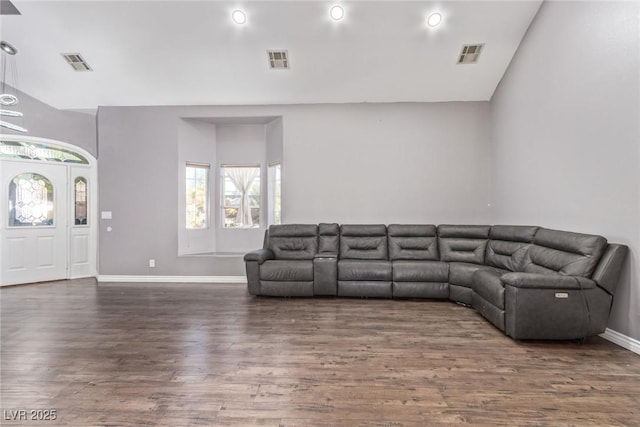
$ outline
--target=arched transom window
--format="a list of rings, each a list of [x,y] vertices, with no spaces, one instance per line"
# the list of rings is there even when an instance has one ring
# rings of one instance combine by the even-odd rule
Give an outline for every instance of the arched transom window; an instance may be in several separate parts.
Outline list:
[[[89,164],[89,161],[82,155],[69,149],[50,144],[45,144],[33,142],[29,142],[6,139],[7,140],[0,140],[0,158],[31,160],[38,160],[51,162],[55,162],[79,164]]]

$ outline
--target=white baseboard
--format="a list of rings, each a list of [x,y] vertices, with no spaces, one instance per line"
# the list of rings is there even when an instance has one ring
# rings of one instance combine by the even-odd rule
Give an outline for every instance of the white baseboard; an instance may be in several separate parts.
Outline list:
[[[600,334],[600,338],[601,337],[620,346],[633,352],[640,355],[640,341],[620,333],[611,329],[607,328],[603,334]]]
[[[246,276],[153,276],[131,275],[98,275],[97,278],[98,282],[108,282],[121,283],[125,282],[140,283],[147,283],[151,282],[162,283],[233,283],[246,284],[247,282]]]

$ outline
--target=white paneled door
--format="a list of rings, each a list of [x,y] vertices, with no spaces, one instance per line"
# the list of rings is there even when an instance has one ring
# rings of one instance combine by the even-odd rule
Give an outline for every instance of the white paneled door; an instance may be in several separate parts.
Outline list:
[[[2,183],[1,196],[3,213],[2,217],[1,262],[2,285],[64,279],[68,278],[68,246],[69,206],[68,169],[66,165],[37,162],[3,161],[1,175]]]

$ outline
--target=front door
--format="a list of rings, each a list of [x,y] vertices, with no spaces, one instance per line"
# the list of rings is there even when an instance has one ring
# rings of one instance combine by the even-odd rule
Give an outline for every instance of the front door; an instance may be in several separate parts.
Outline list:
[[[2,285],[65,279],[68,277],[68,207],[69,209],[67,177],[68,169],[66,165],[26,161],[1,161],[1,171],[0,208],[3,212],[0,216],[2,234],[1,245],[1,269]]]

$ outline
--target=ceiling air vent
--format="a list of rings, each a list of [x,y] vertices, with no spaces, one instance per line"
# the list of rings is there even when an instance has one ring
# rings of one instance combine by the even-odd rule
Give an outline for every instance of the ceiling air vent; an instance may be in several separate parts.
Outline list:
[[[268,51],[269,63],[271,69],[289,69],[289,65],[288,52],[285,50],[281,51]]]
[[[9,0],[0,0],[0,15],[21,15],[20,11],[19,11],[13,3]]]
[[[464,45],[459,56],[457,64],[472,64],[477,63],[480,54],[484,44],[475,44],[471,45]]]
[[[82,56],[78,53],[64,53],[62,55],[75,71],[92,71],[91,67],[87,63]]]

